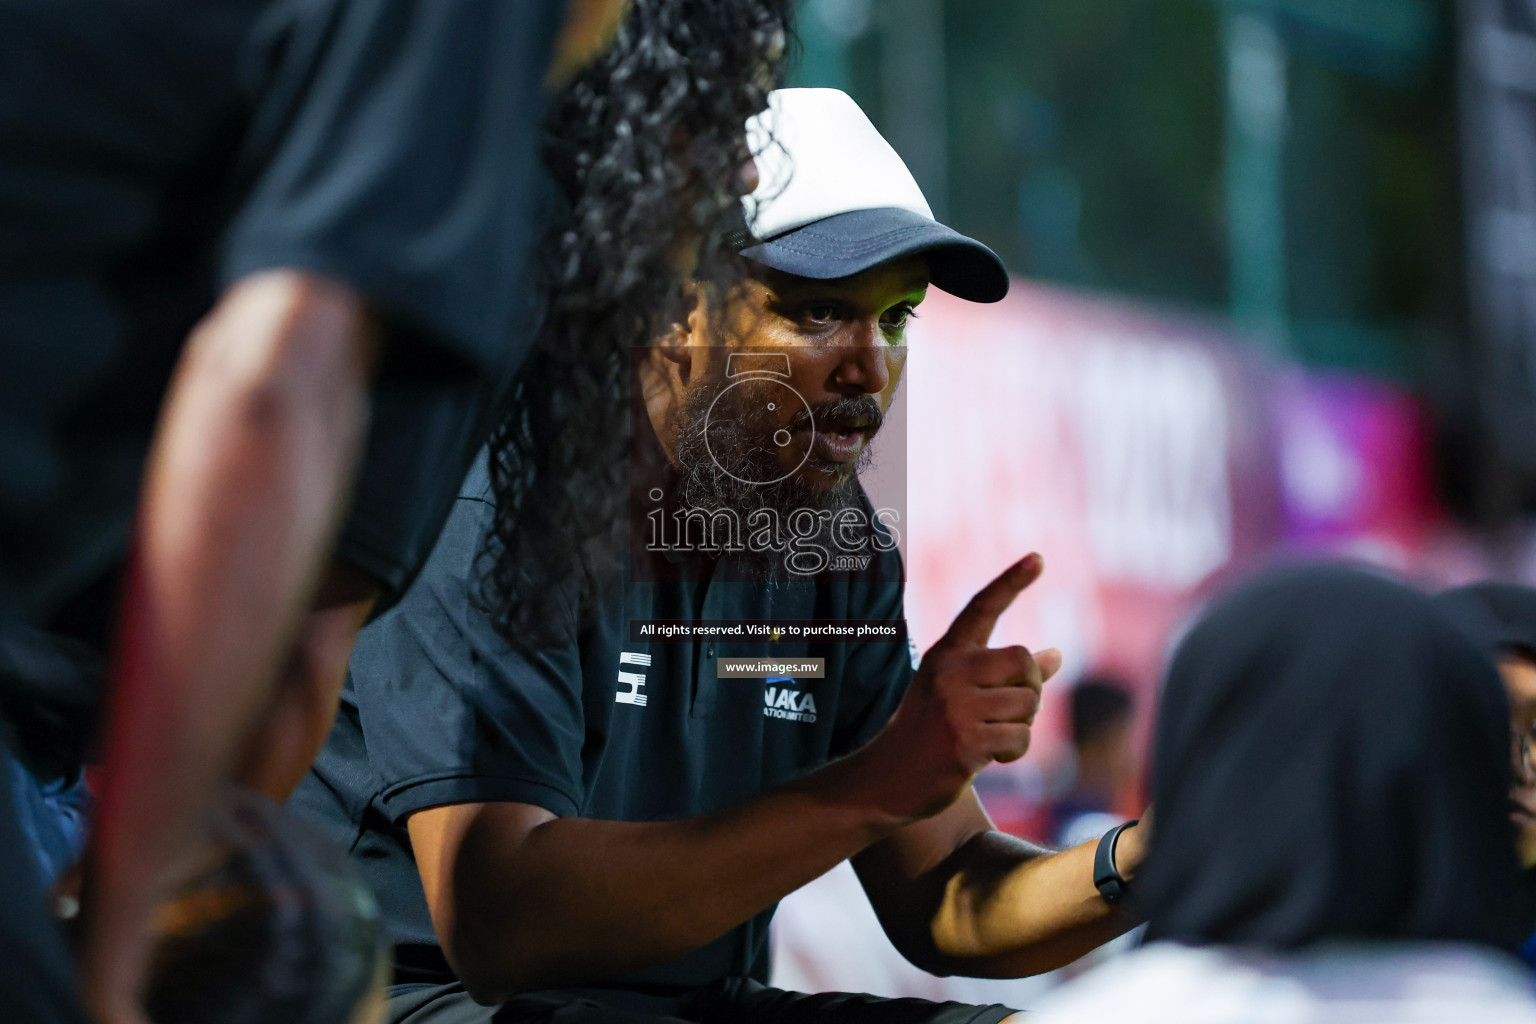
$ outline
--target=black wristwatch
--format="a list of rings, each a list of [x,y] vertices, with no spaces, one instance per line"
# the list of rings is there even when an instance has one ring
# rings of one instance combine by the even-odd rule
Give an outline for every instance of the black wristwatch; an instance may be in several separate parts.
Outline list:
[[[1111,905],[1119,904],[1125,899],[1127,882],[1119,873],[1114,856],[1116,842],[1123,831],[1138,824],[1139,819],[1133,819],[1117,826],[1105,834],[1098,843],[1094,861],[1093,877],[1094,883],[1102,898]]]

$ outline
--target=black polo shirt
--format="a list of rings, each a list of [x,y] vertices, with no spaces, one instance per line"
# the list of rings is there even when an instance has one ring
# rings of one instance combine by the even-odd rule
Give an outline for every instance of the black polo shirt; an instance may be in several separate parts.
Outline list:
[[[362,295],[382,325],[383,348],[366,459],[339,553],[399,590],[426,556],[485,429],[492,398],[526,350],[527,260],[536,235],[542,82],[565,3],[554,0],[0,0],[0,613],[45,625],[120,560],[134,515],[143,461],[167,384],[188,332],[230,282],[273,267],[310,271],[344,282]]]
[[[403,601],[360,635],[336,727],[294,803],[353,849],[379,898],[397,952],[397,981],[452,981],[437,945],[404,825],[411,812],[439,805],[493,801],[529,803],[563,816],[630,821],[673,820],[714,812],[752,797],[859,747],[884,727],[911,679],[913,663],[905,638],[876,642],[709,641],[633,643],[630,620],[902,619],[901,560],[891,550],[865,574],[770,586],[730,580],[725,572],[615,585],[604,598],[595,621],[573,645],[526,656],[508,649],[479,609],[475,591],[481,541],[492,512],[483,465],[473,470],[430,559]],[[691,989],[729,976],[766,976],[769,910],[682,959],[600,987],[659,993]],[[825,658],[822,679],[719,679],[717,658],[766,656]]]

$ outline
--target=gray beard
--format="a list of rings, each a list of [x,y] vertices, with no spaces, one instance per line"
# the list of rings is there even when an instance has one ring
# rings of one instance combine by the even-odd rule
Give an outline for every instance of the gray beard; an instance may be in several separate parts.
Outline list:
[[[675,508],[708,516],[727,510],[744,523],[754,511],[768,510],[783,524],[802,509],[821,515],[822,541],[829,537],[832,519],[843,509],[861,509],[865,501],[857,477],[871,461],[873,447],[867,445],[856,464],[826,464],[812,455],[800,470],[779,481],[783,471],[771,439],[778,424],[757,404],[750,401],[752,388],[739,386],[733,394],[721,397],[731,382],[696,386],[686,395],[678,412],[675,455],[680,472]],[[744,551],[730,555],[749,580],[773,584],[804,578],[789,571],[782,551]],[[841,406],[879,412],[872,399],[847,399],[818,405],[812,411],[812,423],[821,422]],[[832,487],[815,487],[804,478],[818,472],[837,479]],[[761,485],[753,480],[776,480]]]

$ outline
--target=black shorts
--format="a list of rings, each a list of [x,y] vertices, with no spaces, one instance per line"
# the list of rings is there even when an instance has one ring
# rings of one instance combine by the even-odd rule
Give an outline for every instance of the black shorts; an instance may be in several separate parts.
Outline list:
[[[835,993],[803,994],[769,988],[751,979],[730,979],[682,997],[625,999],[611,1002],[559,993],[543,993],[519,997],[499,1007],[487,1007],[474,1003],[460,985],[401,985],[391,990],[388,1024],[671,1024],[676,1021],[691,1024],[996,1024],[1017,1011],[1001,1005],[983,1006],[909,998],[891,999],[862,994]]]

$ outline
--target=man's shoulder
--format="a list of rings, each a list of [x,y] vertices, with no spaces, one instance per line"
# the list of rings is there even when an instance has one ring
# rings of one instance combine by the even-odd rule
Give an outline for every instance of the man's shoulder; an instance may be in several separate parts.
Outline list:
[[[859,490],[859,508],[867,523],[872,554],[870,565],[872,578],[883,581],[904,581],[904,562],[900,551],[901,533],[903,522],[902,510],[884,505],[876,507],[867,490],[861,483]]]
[[[478,502],[493,510],[495,505],[494,487],[491,478],[490,467],[491,451],[483,446],[476,454],[465,477],[460,486],[457,499],[462,502]]]

